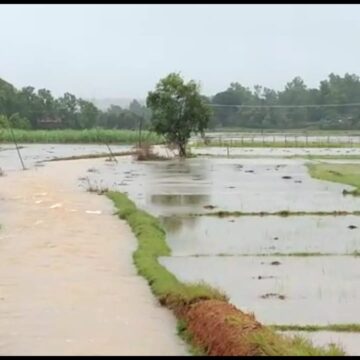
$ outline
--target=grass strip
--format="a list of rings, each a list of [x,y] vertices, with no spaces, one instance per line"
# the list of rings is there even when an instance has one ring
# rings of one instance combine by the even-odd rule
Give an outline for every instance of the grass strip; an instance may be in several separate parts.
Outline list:
[[[226,295],[204,283],[182,283],[177,278],[158,262],[158,256],[170,256],[170,249],[167,244],[165,231],[161,226],[159,220],[146,212],[137,208],[133,202],[124,194],[111,191],[105,193],[114,203],[119,217],[127,221],[138,241],[138,246],[133,255],[133,259],[138,271],[147,281],[153,293],[162,305],[172,310],[178,318],[178,334],[191,345],[193,354],[224,355],[344,355],[343,351],[336,347],[314,347],[309,341],[299,338],[294,339],[278,334],[272,329],[257,322],[253,316],[244,313],[229,303]],[[229,322],[229,315],[233,316],[233,320]]]
[[[156,218],[142,210],[137,209],[134,203],[124,194],[110,191],[105,194],[113,201],[117,209],[119,217],[127,221],[138,240],[138,247],[133,255],[133,259],[138,271],[148,282],[153,292],[159,298],[160,303],[176,310],[177,306],[181,306],[188,305],[199,300],[210,299],[216,299],[227,300],[226,296],[219,291],[205,284],[185,284],[180,282],[177,278],[158,262],[157,258],[161,256],[170,256],[170,250],[165,239],[165,232]]]
[[[321,331],[325,331],[348,332],[360,332],[360,324],[356,324],[352,323],[354,324],[338,324],[316,325],[271,325],[270,327],[274,329],[274,330],[287,331],[306,331],[310,332]]]
[[[349,195],[360,196],[360,166],[357,164],[340,164],[320,163],[315,164],[306,164],[310,175],[314,178],[321,180],[324,180],[353,186],[356,188],[353,190],[343,190],[343,195]]]

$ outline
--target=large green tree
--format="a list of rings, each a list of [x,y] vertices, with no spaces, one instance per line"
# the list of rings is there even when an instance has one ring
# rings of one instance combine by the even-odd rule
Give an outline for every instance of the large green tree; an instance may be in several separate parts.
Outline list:
[[[205,103],[204,99],[200,94],[200,86],[192,80],[186,84],[179,73],[171,73],[159,81],[154,91],[149,92],[146,101],[147,106],[151,109],[152,113],[151,122],[155,132],[165,137],[168,143],[176,145],[179,151],[179,157],[186,157],[186,145],[192,133],[199,133],[203,134],[208,124],[211,113],[210,107]]]

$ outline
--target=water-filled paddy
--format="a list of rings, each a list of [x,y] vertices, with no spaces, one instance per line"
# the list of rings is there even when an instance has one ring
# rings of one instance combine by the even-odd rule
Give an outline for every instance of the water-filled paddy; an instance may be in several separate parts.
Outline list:
[[[163,217],[162,222],[167,233],[168,242],[174,256],[203,255],[232,255],[269,254],[280,253],[284,254],[295,253],[316,253],[339,254],[352,253],[360,249],[360,216],[291,216],[287,217],[273,216],[247,216],[220,218],[211,216],[193,217],[174,217]]]
[[[348,148],[286,148],[288,147],[280,148],[257,147],[259,148],[243,147],[238,148],[234,147],[230,147],[228,150],[226,147],[196,147],[192,149],[192,153],[200,155],[225,156],[253,156],[276,157],[303,156],[307,156],[311,155],[316,156],[346,156],[353,155],[360,156],[360,147]]]
[[[231,159],[197,158],[184,161],[176,160],[138,163],[128,158],[117,164],[104,163],[97,167],[98,173],[87,174],[94,183],[102,181],[103,186],[114,188],[128,193],[131,198],[140,206],[154,214],[167,216],[172,215],[216,211],[220,210],[249,212],[298,211],[355,211],[360,209],[359,200],[350,196],[342,196],[343,189],[352,190],[352,186],[317,180],[310,177],[302,159]],[[209,205],[215,208],[208,209]]]
[[[274,256],[254,257],[231,257],[217,256],[215,257],[170,257],[161,259],[161,263],[178,276],[183,281],[203,281],[220,288],[227,293],[234,304],[245,311],[254,312],[259,320],[268,324],[299,324],[360,323],[360,315],[358,307],[360,299],[360,258],[339,256],[335,257],[279,257]]]
[[[24,161],[26,167],[29,168],[36,166],[40,162],[52,159],[56,157],[65,157],[89,154],[94,154],[107,153],[108,149],[106,145],[82,144],[28,144],[24,145],[19,145],[20,149],[20,153]],[[0,167],[5,171],[22,169],[22,166],[14,145],[6,144],[0,146]],[[113,152],[124,152],[130,150],[132,146],[128,145],[111,145],[110,147]]]

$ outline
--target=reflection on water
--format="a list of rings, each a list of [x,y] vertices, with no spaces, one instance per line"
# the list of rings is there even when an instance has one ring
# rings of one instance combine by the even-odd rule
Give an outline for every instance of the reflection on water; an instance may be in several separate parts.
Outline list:
[[[211,210],[203,207],[207,205],[216,206],[215,210],[240,211],[312,211],[359,210],[359,199],[352,197],[344,197],[342,193],[343,189],[353,189],[350,186],[313,179],[309,176],[303,160],[296,159],[212,159],[196,158],[183,161],[176,160],[153,162],[136,162],[128,158],[122,160],[117,164],[111,166],[101,165],[99,169],[99,174],[88,174],[93,180],[103,179],[106,185],[117,190],[127,192],[131,198],[142,208],[156,215],[161,215],[165,216],[198,212],[207,212]]]
[[[178,216],[172,216],[168,217],[160,217],[160,220],[167,233],[167,240],[170,244],[171,246],[171,242],[169,242],[169,236],[177,234],[182,234],[182,230],[184,230],[184,226],[185,226],[187,231],[192,231],[196,230],[197,223],[199,219],[198,217],[190,217],[186,223],[184,223],[183,218],[182,218]]]
[[[236,254],[293,253],[314,253],[337,254],[352,253],[360,250],[360,238],[359,234],[360,216],[291,216],[287,217],[271,216],[246,216],[222,218],[211,216],[196,217],[192,216],[179,216],[163,218],[163,224],[167,232],[167,240],[172,250],[174,255],[199,255]],[[351,230],[350,225],[359,227]]]
[[[203,195],[197,194],[192,195],[180,194],[175,195],[157,194],[153,194],[155,195],[151,195],[151,202],[154,204],[158,205],[160,204],[168,206],[196,205],[207,204],[211,196],[207,195]]]

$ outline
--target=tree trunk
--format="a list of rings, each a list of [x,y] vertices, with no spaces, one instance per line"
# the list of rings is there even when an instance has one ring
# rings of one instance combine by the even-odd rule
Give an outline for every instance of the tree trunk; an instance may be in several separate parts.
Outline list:
[[[179,156],[182,158],[186,157],[186,144],[182,143],[180,143],[178,144],[179,150]]]

